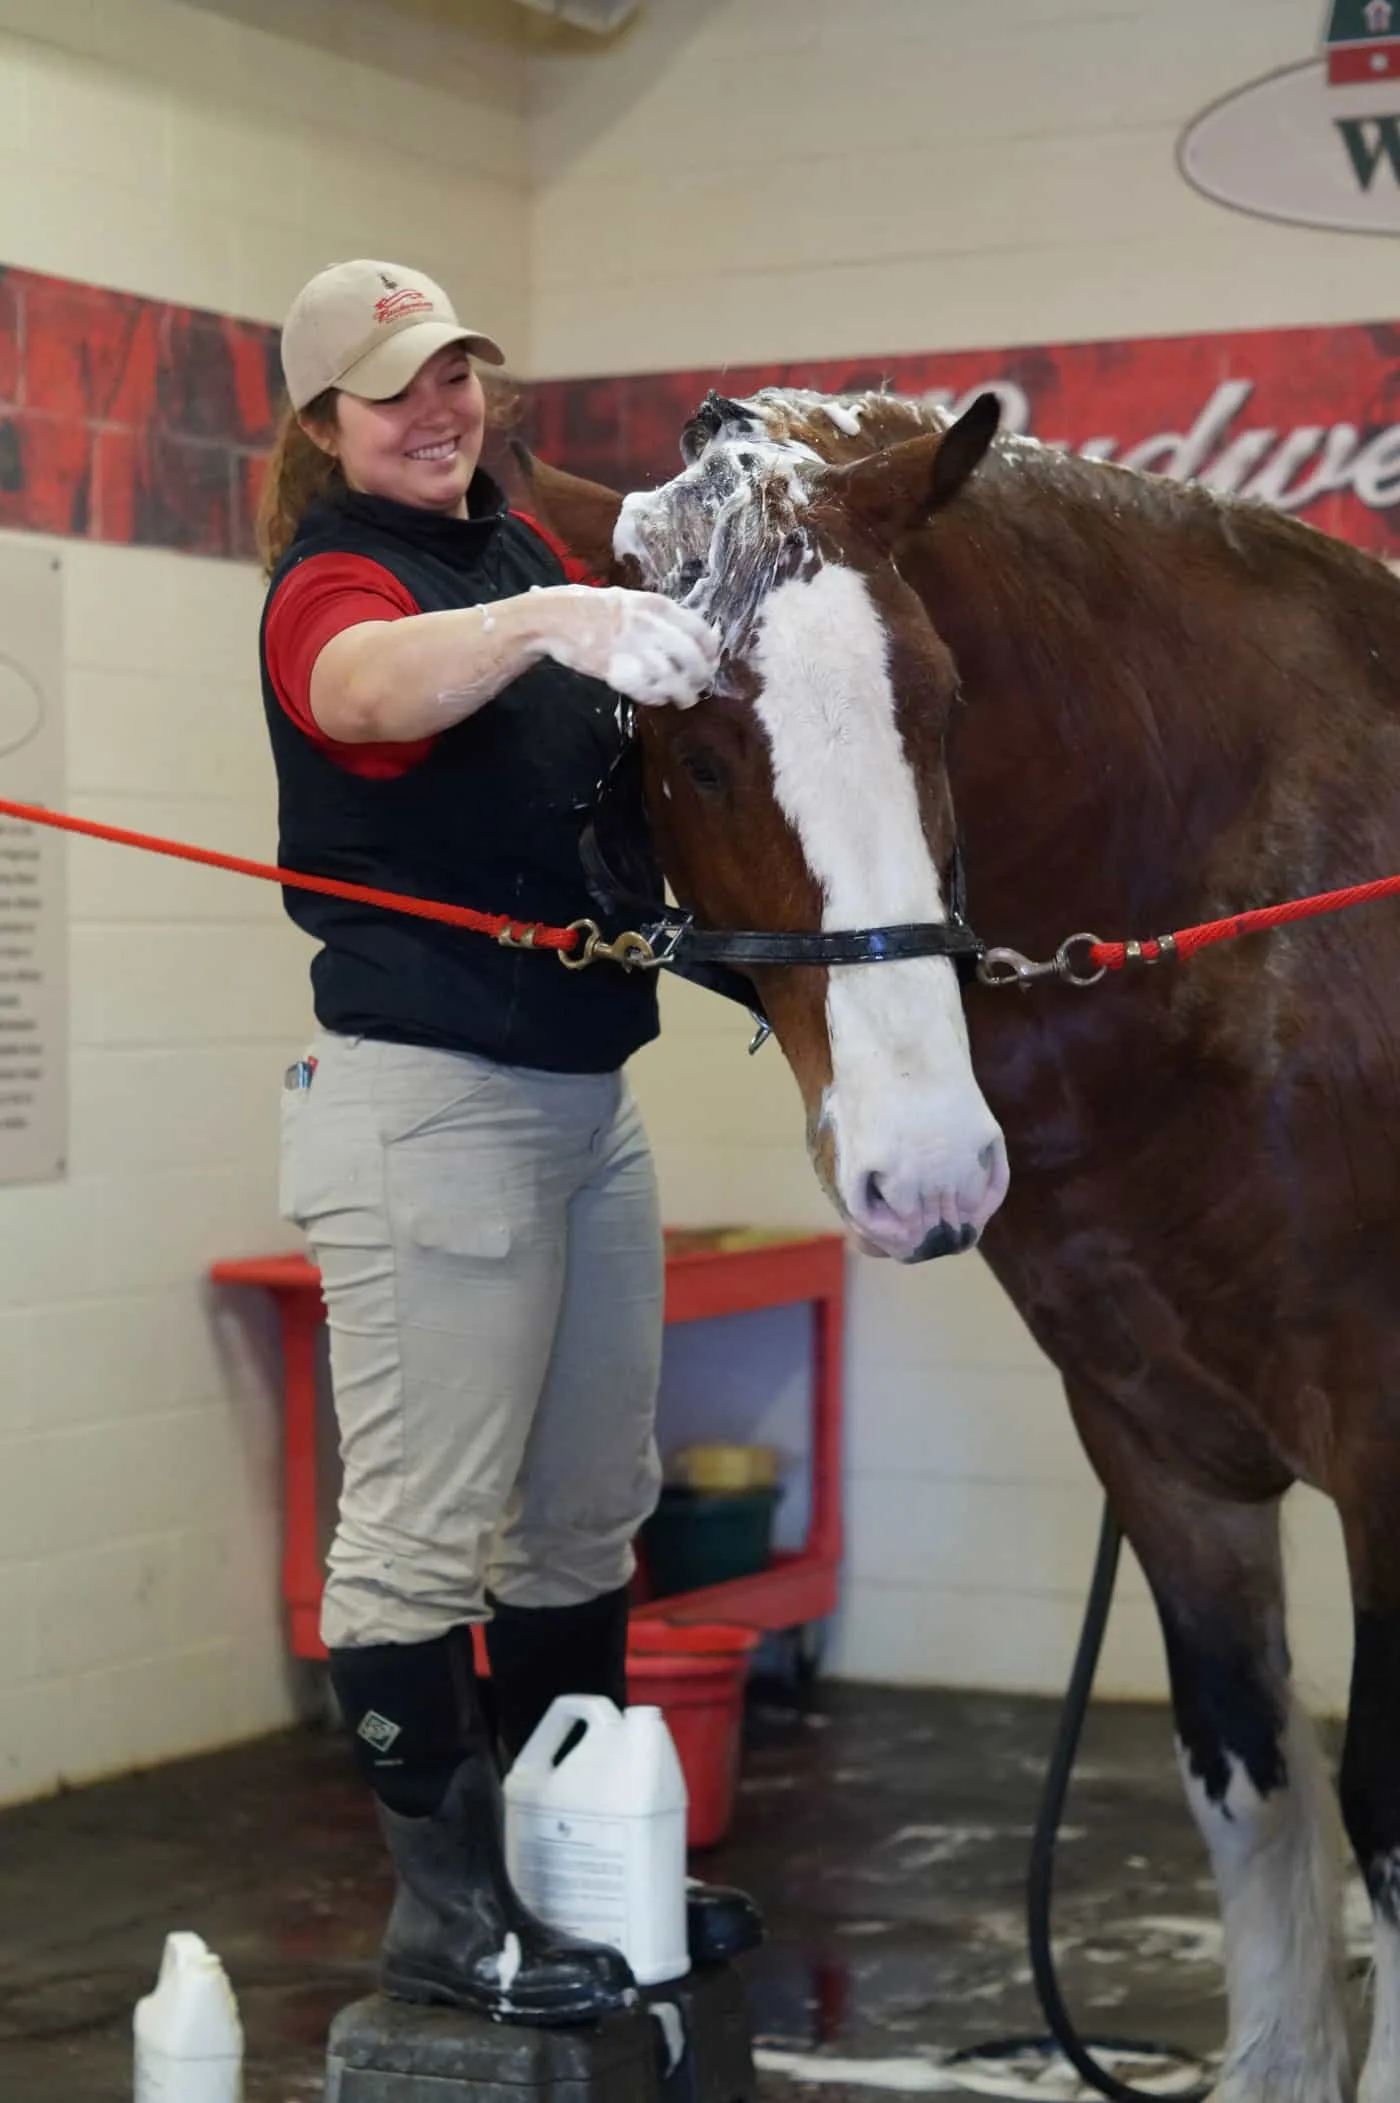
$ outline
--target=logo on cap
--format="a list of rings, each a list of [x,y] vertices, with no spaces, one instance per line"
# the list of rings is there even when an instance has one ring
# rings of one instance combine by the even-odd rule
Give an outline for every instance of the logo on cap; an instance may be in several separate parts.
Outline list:
[[[373,310],[377,323],[384,324],[397,321],[407,315],[418,313],[430,314],[435,311],[433,301],[416,288],[405,286],[382,297],[376,302]]]

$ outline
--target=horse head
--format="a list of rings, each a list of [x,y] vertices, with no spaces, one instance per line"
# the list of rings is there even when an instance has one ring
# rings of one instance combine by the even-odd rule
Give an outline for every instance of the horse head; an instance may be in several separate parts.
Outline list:
[[[945,764],[945,738],[958,691],[954,662],[895,564],[900,538],[954,498],[996,432],[996,399],[984,396],[956,423],[867,456],[832,461],[796,434],[774,438],[753,406],[712,395],[685,430],[685,470],[661,488],[624,497],[522,457],[534,507],[600,577],[660,591],[696,609],[720,630],[724,646],[714,688],[695,708],[641,711],[647,805],[660,858],[677,897],[705,928],[807,932],[943,926],[949,919],[958,863],[956,824]],[[755,965],[749,973],[805,1100],[810,1154],[823,1185],[866,1249],[908,1262],[971,1247],[1007,1191],[1005,1142],[973,1075],[956,968],[947,954],[879,962]]]

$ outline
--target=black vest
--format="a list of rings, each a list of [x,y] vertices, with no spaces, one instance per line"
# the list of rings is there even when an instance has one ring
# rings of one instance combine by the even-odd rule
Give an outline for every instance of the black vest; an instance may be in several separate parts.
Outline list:
[[[587,806],[621,746],[616,699],[604,686],[545,660],[513,682],[474,716],[440,733],[427,757],[398,778],[377,781],[352,774],[316,746],[288,717],[271,686],[262,647],[263,698],[279,783],[280,857],[283,867],[558,926],[597,912],[584,886],[578,841]],[[573,1072],[612,1072],[659,1030],[654,975],[627,974],[607,962],[569,973],[552,953],[505,950],[487,936],[299,890],[283,889],[290,918],[323,945],[310,968],[316,1017],[327,1030],[471,1052],[506,1064]],[[508,514],[499,488],[479,472],[469,492],[470,517],[450,518],[382,498],[347,493],[312,505],[270,582],[268,601],[290,569],[316,553],[364,554],[392,573],[424,612],[468,607],[564,581],[561,565],[540,537]]]

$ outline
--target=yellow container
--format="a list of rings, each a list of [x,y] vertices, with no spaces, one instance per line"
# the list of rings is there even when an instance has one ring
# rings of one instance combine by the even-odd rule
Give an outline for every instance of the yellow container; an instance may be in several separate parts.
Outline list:
[[[702,1443],[681,1448],[671,1455],[667,1470],[670,1482],[699,1491],[725,1492],[772,1487],[777,1481],[780,1457],[776,1449],[770,1447],[715,1443]]]

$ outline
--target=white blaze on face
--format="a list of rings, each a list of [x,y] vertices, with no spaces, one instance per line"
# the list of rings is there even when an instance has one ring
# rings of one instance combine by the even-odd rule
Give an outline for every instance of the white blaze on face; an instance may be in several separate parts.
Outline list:
[[[946,919],[946,906],[923,827],[913,772],[899,732],[884,629],[865,581],[852,570],[829,564],[767,593],[751,664],[762,686],[755,707],[769,742],[776,797],[824,894],[823,928],[850,929]],[[827,1012],[833,1078],[824,1112],[834,1143],[838,1198],[862,1234],[892,1255],[920,1254],[940,1227],[948,1249],[969,1242],[999,1205],[1007,1183],[1002,1138],[973,1076],[955,969],[948,960],[930,958],[831,968]]]

